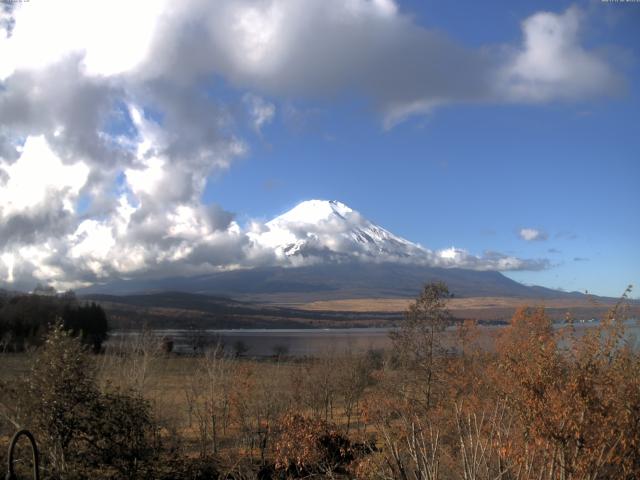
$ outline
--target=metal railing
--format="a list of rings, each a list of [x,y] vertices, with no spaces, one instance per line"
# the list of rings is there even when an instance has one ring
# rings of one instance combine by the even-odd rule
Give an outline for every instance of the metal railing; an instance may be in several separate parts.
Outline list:
[[[21,436],[25,436],[30,442],[32,453],[33,479],[38,480],[40,479],[39,472],[39,455],[35,439],[32,433],[26,429],[22,429],[15,433],[10,442],[8,451],[7,462],[7,472],[5,480],[18,480],[14,470],[14,452],[18,441]]]

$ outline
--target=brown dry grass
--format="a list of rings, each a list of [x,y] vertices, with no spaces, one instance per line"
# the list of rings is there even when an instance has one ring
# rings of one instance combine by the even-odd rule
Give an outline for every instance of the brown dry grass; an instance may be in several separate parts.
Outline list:
[[[454,298],[449,300],[448,307],[453,315],[458,318],[467,318],[482,321],[507,321],[520,306],[531,303],[531,299],[512,297],[470,297],[468,298]],[[402,298],[369,298],[365,299],[353,299],[317,301],[296,305],[297,308],[310,311],[330,311],[354,313],[366,313],[381,312],[397,314],[406,310],[413,300]],[[609,299],[584,297],[585,298],[545,299],[535,303],[544,307],[548,316],[554,321],[563,320],[568,313],[577,319],[601,318],[615,303],[615,299]],[[640,317],[640,302],[629,302],[629,313],[631,317]]]
[[[351,299],[320,301],[311,302],[297,306],[301,309],[313,311],[377,312],[402,312],[415,300],[403,298],[365,298],[363,299]],[[467,298],[453,298],[448,303],[449,309],[453,311],[461,311],[473,309],[487,309],[504,308],[515,309],[520,306],[531,303],[531,299],[512,297],[471,297]],[[594,302],[587,298],[582,299],[551,299],[539,302],[548,308],[583,308],[595,306]],[[615,304],[615,300],[604,301],[600,300],[596,304],[606,309]]]

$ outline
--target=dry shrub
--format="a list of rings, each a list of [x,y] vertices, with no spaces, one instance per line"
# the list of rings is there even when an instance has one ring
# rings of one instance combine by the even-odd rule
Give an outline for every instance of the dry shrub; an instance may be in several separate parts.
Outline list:
[[[554,330],[543,309],[519,309],[500,339],[496,387],[507,401],[515,417],[514,435],[506,453],[520,469],[524,466],[533,473],[552,479],[640,478],[640,356],[624,342],[623,313],[619,305],[603,319],[599,327],[590,329],[580,338],[570,324],[567,329]]]
[[[298,414],[286,414],[279,424],[279,431],[275,445],[275,465],[277,470],[285,472],[289,478],[301,478],[316,473],[328,475],[338,472],[343,472],[348,464],[354,460],[354,450],[349,439],[339,433],[334,425],[317,418],[311,418]]]
[[[155,447],[154,443],[155,433],[149,405],[139,396],[116,391],[108,393],[101,393],[96,382],[94,363],[78,339],[72,337],[59,324],[51,328],[42,351],[37,356],[30,374],[16,391],[15,403],[21,405],[15,422],[33,430],[40,445],[46,470],[55,478],[82,478],[94,475],[99,472],[102,477],[115,478],[137,478],[146,468],[145,462],[151,461]]]

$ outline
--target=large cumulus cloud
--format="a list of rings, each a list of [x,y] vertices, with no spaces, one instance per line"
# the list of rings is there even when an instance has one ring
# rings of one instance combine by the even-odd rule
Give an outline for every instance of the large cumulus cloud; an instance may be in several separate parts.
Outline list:
[[[460,102],[542,102],[579,99],[612,93],[624,83],[620,75],[595,51],[586,49],[579,40],[583,15],[574,7],[563,13],[538,13],[523,21],[523,41],[477,49],[469,48],[444,33],[423,28],[391,0],[217,0],[133,2],[122,0],[62,0],[4,3],[0,12],[0,280],[22,284],[42,280],[63,288],[123,276],[183,274],[277,262],[277,254],[254,241],[223,208],[201,203],[207,178],[231,168],[235,160],[249,152],[249,142],[239,134],[239,123],[247,119],[258,134],[275,117],[277,102],[300,98],[321,100],[331,96],[356,94],[373,105],[388,128],[412,115],[428,112],[441,105]],[[541,267],[495,253],[477,257],[456,249],[429,254],[431,263],[497,269]],[[220,79],[233,91],[215,94]]]
[[[142,63],[138,71],[145,77],[170,76],[177,81],[187,82],[204,73],[216,71],[236,85],[276,96],[297,96],[324,97],[349,92],[368,98],[379,111],[386,126],[392,126],[410,115],[428,112],[441,105],[462,102],[542,102],[556,100],[571,100],[614,94],[625,84],[622,77],[609,65],[600,52],[584,48],[581,43],[581,26],[585,15],[575,6],[562,13],[538,12],[522,22],[522,41],[506,45],[489,45],[481,49],[468,48],[440,31],[426,29],[418,25],[391,0],[315,0],[303,2],[284,0],[242,1],[221,0],[216,2],[200,1],[184,2],[173,11],[173,20],[161,25],[162,34],[154,46],[162,55]],[[193,18],[201,18],[197,28],[193,28]]]

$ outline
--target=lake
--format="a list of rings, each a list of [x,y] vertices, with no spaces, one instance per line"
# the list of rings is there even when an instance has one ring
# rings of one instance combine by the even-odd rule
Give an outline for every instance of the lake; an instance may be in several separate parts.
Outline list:
[[[234,346],[240,342],[247,348],[245,355],[255,357],[273,356],[275,352],[292,356],[313,356],[350,351],[354,353],[361,353],[371,349],[376,350],[383,350],[391,348],[389,334],[394,328],[335,328],[331,329],[248,329],[208,330],[164,329],[151,332],[155,337],[171,339],[174,344],[174,352],[187,354],[194,352],[194,347],[213,347],[220,342],[230,352],[234,351]],[[115,346],[140,339],[140,331],[113,331],[106,346]],[[636,320],[627,320],[625,324],[627,338],[636,348],[640,347],[640,326]],[[504,326],[481,326],[481,344],[489,348],[495,336]],[[577,333],[598,325],[597,321],[576,324]],[[455,327],[450,327],[443,333],[445,342],[453,336]],[[558,324],[556,328],[563,326]]]

